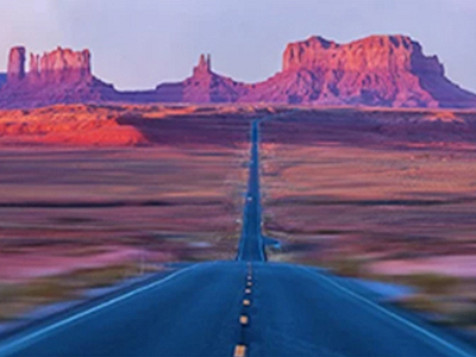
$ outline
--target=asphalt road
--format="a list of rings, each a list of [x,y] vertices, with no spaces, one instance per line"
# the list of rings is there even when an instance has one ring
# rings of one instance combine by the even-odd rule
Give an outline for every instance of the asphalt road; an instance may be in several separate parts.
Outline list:
[[[243,227],[237,254],[236,260],[241,261],[266,261],[266,257],[263,243],[263,239],[261,235],[261,204],[260,191],[259,168],[259,125],[260,121],[253,121],[251,131],[251,151],[249,167],[248,189],[246,195],[243,216]]]
[[[0,356],[221,356],[416,356],[476,356],[475,351],[442,329],[430,325],[406,313],[383,306],[348,286],[336,277],[308,267],[266,262],[261,234],[261,207],[259,201],[259,163],[258,159],[259,125],[256,121],[252,129],[252,149],[249,184],[244,213],[244,224],[236,261],[203,263],[188,267],[164,278],[149,282],[133,289],[29,327],[0,342]]]

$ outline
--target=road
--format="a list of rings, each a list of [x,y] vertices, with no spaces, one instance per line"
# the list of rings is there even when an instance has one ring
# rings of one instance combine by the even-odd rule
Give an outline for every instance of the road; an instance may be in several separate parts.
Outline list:
[[[259,122],[255,121],[251,130],[252,143],[249,181],[243,217],[243,230],[235,261],[212,262],[193,265],[163,278],[151,281],[135,288],[42,322],[21,331],[0,343],[0,356],[221,356],[416,356],[476,356],[475,351],[443,330],[428,324],[410,315],[379,304],[330,274],[305,266],[266,262],[261,233],[261,214],[259,180]]]
[[[249,169],[248,187],[245,202],[243,216],[243,227],[237,254],[236,260],[241,261],[266,261],[266,256],[264,248],[263,239],[261,233],[261,202],[260,191],[259,168],[259,127],[260,121],[257,120],[252,123],[251,132],[251,151]]]

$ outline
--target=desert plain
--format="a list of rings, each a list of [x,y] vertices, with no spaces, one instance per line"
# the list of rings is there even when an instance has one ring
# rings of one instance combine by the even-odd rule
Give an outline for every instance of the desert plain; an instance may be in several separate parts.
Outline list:
[[[261,150],[264,233],[281,241],[281,248],[268,248],[269,260],[309,264],[331,269],[339,275],[409,285],[415,292],[394,302],[421,311],[435,321],[474,328],[476,324],[476,150],[476,112],[469,110],[349,108],[312,108],[303,106],[229,105],[81,105],[56,106],[25,110],[0,111],[0,318],[4,321],[16,319],[40,305],[82,297],[83,290],[105,286],[148,272],[170,269],[171,263],[234,258],[240,232],[249,150],[249,129],[252,118],[271,117],[261,125]]]

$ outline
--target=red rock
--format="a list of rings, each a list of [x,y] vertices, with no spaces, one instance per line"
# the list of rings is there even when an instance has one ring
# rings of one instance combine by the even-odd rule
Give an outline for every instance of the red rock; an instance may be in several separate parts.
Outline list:
[[[83,81],[90,81],[92,78],[90,62],[90,54],[89,50],[85,50],[78,52],[67,49],[58,48],[57,49],[40,57],[39,62],[38,69],[41,81],[48,83],[60,83],[68,82],[73,83]],[[31,64],[30,68],[36,64],[34,60]]]
[[[8,61],[7,77],[7,81],[12,82],[17,82],[21,80],[25,77],[25,71],[24,67],[25,63],[25,47],[15,47],[10,50]]]
[[[254,103],[258,102],[303,104],[320,106],[327,105],[404,107],[476,107],[476,95],[462,89],[445,77],[443,66],[436,56],[425,56],[419,43],[406,36],[372,36],[346,44],[341,44],[318,37],[312,37],[304,41],[289,44],[284,51],[282,71],[263,82],[252,84],[240,83],[212,71],[210,56],[201,55],[198,65],[194,67],[192,76],[181,82],[160,84],[153,90],[144,91],[118,92],[113,87],[99,80],[91,74],[90,55],[88,49],[79,52],[59,48],[42,56],[30,55],[30,71],[24,74],[25,48],[15,47],[10,51],[7,83],[0,88],[0,107],[32,107],[60,103],[83,103],[113,101],[137,103],[168,102],[209,103],[231,102]]]
[[[399,107],[476,107],[476,96],[458,87],[445,77],[443,67],[436,56],[427,57],[423,54],[421,46],[408,36],[373,36],[343,45],[317,37],[311,37],[305,41],[289,44],[283,53],[283,70],[265,81],[253,84],[240,83],[214,73],[211,68],[209,57],[202,56],[191,77],[180,83],[162,85],[157,87],[157,100],[162,101],[195,102],[238,102],[253,103],[260,102],[320,105],[352,105]]]
[[[253,101],[260,100],[278,102],[317,104],[369,105],[399,107],[426,107],[449,106],[455,107],[476,106],[476,96],[462,90],[444,77],[444,71],[436,56],[428,57],[424,56],[420,44],[405,36],[373,36],[343,45],[317,37],[312,37],[305,41],[289,44],[283,55],[283,71],[263,83],[257,84],[255,89],[239,100],[244,101]]]
[[[200,57],[198,65],[194,67],[192,76],[188,78],[183,82],[159,85],[156,90],[157,95],[156,100],[163,102],[209,103],[233,102],[237,101],[244,92],[245,88],[243,84],[236,82],[230,78],[219,75],[213,72],[211,68],[211,58],[208,54],[206,58],[203,54]]]
[[[29,72],[25,72],[25,47],[16,47],[11,50],[9,58],[7,82],[0,90],[0,107],[9,108],[34,107],[62,103],[98,102],[112,100],[116,100],[118,95],[113,87],[95,78],[91,73],[90,54],[89,50],[77,51],[59,48],[51,52],[42,55],[30,54]]]
[[[211,58],[209,53],[205,59],[205,54],[201,54],[198,65],[194,67],[193,72],[193,77],[199,77],[206,76],[212,73],[211,70]]]
[[[242,85],[234,81],[230,78],[218,75],[211,70],[211,56],[207,54],[207,58],[202,54],[200,58],[199,63],[193,70],[193,76],[185,80],[183,84],[183,96],[182,101],[195,103],[212,102],[233,102],[237,100],[241,94],[242,90]]]
[[[92,80],[90,61],[90,53],[88,50],[78,51],[73,51],[70,49],[63,49],[58,47],[56,50],[42,55],[30,54],[29,71],[26,76],[30,85],[43,86],[50,84],[62,84],[69,83],[74,84],[80,82],[87,82]]]

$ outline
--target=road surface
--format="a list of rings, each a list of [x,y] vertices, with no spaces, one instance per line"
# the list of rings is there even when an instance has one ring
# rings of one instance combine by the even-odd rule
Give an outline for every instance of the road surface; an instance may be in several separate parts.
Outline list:
[[[259,121],[255,121],[251,130],[252,141],[249,179],[243,221],[243,230],[235,261],[204,263],[190,266],[166,277],[145,283],[141,286],[38,323],[0,342],[0,356],[208,356],[405,356],[476,356],[475,351],[446,332],[405,313],[385,307],[345,285],[337,278],[321,271],[303,266],[266,262],[261,233],[261,214],[259,180]]]
[[[240,261],[266,261],[266,257],[263,243],[263,239],[261,235],[261,206],[260,191],[259,168],[259,125],[260,121],[253,121],[251,131],[251,151],[249,169],[248,188],[245,201],[243,216],[243,227],[236,260]]]

